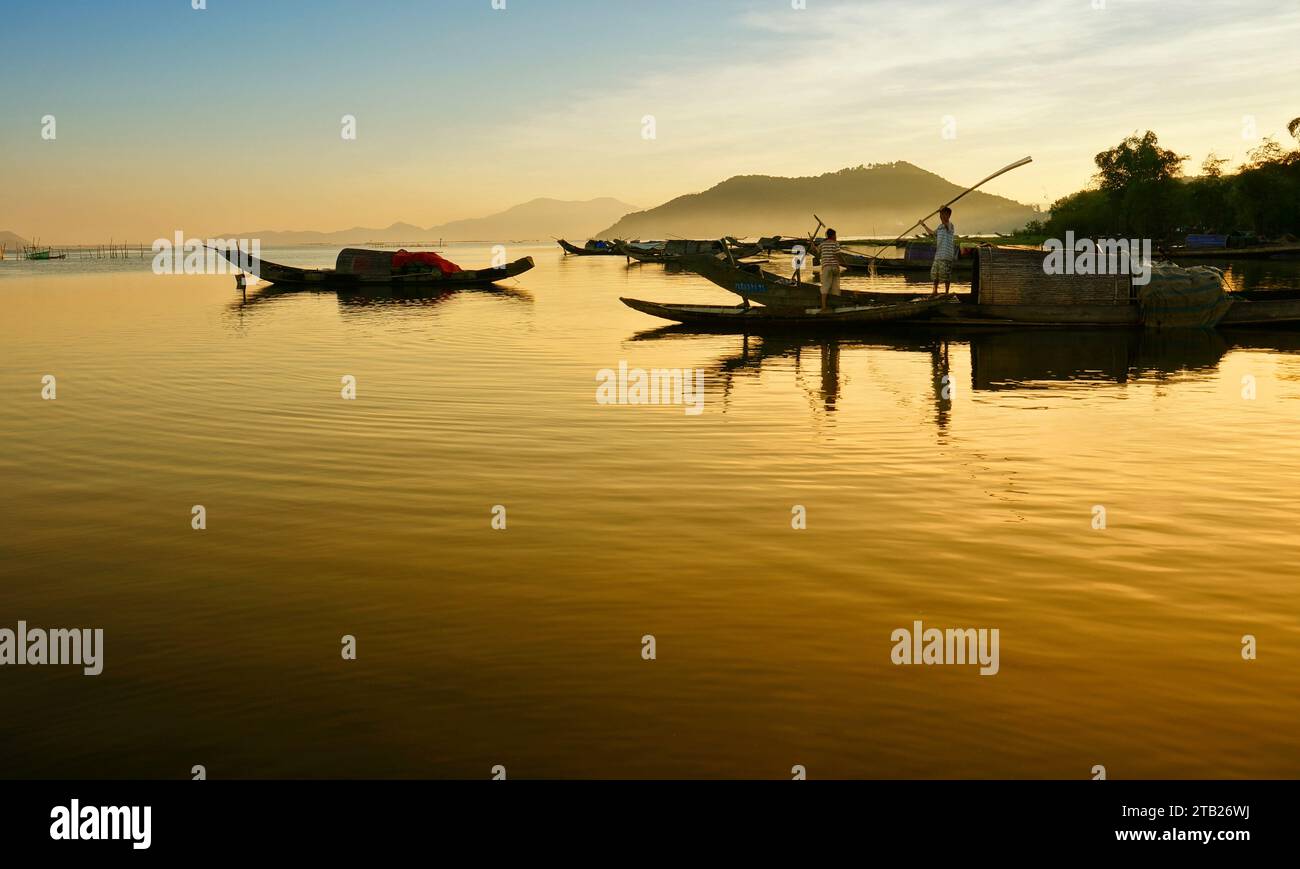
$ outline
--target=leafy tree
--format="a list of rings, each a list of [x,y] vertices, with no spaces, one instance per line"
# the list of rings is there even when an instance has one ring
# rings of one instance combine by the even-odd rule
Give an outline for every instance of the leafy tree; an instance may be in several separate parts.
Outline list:
[[[1095,160],[1099,170],[1097,180],[1101,189],[1109,193],[1123,192],[1136,185],[1168,182],[1181,175],[1181,164],[1188,158],[1160,147],[1155,132],[1147,131],[1143,136],[1131,135],[1114,148],[1096,155]]]
[[[1184,158],[1159,146],[1155,133],[1149,132],[1142,136],[1132,135],[1114,148],[1097,155],[1096,187],[1063,197],[1053,204],[1045,224],[1047,233],[1060,239],[1067,230],[1094,238],[1127,235],[1157,238],[1170,236],[1180,225],[1231,234],[1249,230],[1265,237],[1300,235],[1300,150],[1289,150],[1273,139],[1266,139],[1249,153],[1247,162],[1235,173],[1224,173],[1228,161],[1212,153],[1202,163],[1200,176],[1182,178],[1180,168]],[[1288,124],[1288,130],[1300,139],[1300,117]]]
[[[1266,137],[1260,145],[1248,152],[1251,168],[1259,168],[1282,161],[1286,153],[1279,143],[1271,137]]]
[[[1215,152],[1210,152],[1202,163],[1202,175],[1209,178],[1217,179],[1222,177],[1222,168],[1230,161],[1226,158],[1218,157]]]
[[[1116,235],[1116,218],[1105,193],[1098,190],[1084,190],[1059,199],[1052,204],[1050,216],[1046,222],[1046,231],[1054,238],[1064,238],[1066,232],[1071,230],[1081,237],[1104,237]]]
[[[1095,160],[1099,170],[1096,178],[1099,188],[1108,198],[1116,214],[1120,232],[1145,237],[1164,237],[1172,228],[1179,210],[1181,165],[1187,158],[1160,146],[1155,132],[1147,131],[1143,136],[1131,135],[1114,148],[1097,154]]]

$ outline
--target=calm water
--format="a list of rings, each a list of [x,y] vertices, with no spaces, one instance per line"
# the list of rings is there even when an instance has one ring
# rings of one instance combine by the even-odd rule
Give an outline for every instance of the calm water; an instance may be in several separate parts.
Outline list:
[[[798,763],[813,777],[1087,777],[1098,763],[1113,777],[1300,777],[1300,540],[1296,537],[1300,478],[1300,331],[1163,336],[1075,331],[784,340],[680,333],[619,304],[617,297],[731,303],[696,277],[533,247],[538,267],[505,288],[421,300],[252,291],[243,305],[229,277],[154,277],[141,262],[0,263],[0,431],[0,626],[103,627],[104,673],[91,679],[72,667],[1,667],[0,776],[185,777],[200,763],[211,777],[487,776],[500,763],[511,777],[788,777]],[[890,633],[919,619],[927,626],[999,628],[1001,670],[892,665]],[[627,364],[705,370],[705,410],[597,405],[596,371]],[[1240,277],[1254,285],[1300,286],[1296,266],[1259,266]],[[267,252],[292,263],[331,262],[333,250]],[[486,248],[454,247],[448,254],[466,265],[486,264]],[[57,400],[40,400],[42,375],[57,375]],[[1241,659],[1242,635],[1258,637],[1259,660]],[[190,530],[193,504],[207,507],[208,530]],[[340,659],[342,635],[358,638],[358,660]],[[357,377],[357,401],[340,399],[341,376]],[[492,506],[506,506],[508,530],[490,528]],[[807,507],[807,530],[791,529],[792,505]],[[641,659],[645,634],[657,638],[657,660]],[[1107,529],[1092,529],[1094,504],[1107,508]],[[957,392],[943,401],[938,378],[949,373]],[[1257,398],[1241,397],[1245,376],[1255,378]]]

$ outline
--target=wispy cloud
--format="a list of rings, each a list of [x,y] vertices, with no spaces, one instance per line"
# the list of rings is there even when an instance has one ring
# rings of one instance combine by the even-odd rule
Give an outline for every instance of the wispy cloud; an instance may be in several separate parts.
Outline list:
[[[959,180],[976,177],[1024,153],[1034,153],[1038,165],[1004,181],[1000,191],[1035,202],[1055,197],[1088,182],[1094,154],[1133,130],[1153,128],[1169,146],[1200,159],[1209,150],[1239,158],[1256,143],[1242,138],[1242,117],[1254,115],[1261,135],[1279,131],[1300,109],[1293,84],[1300,76],[1300,5],[1246,0],[1189,0],[1177,3],[1109,0],[1098,10],[1090,0],[978,3],[938,0],[926,3],[811,3],[804,11],[759,3],[719,26],[719,48],[708,56],[679,56],[639,71],[617,87],[594,89],[532,115],[508,152],[527,164],[529,153],[609,183],[632,174],[639,188],[626,193],[648,201],[678,178],[678,193],[741,171],[802,173],[879,160],[909,159]],[[660,137],[650,144],[639,139],[639,118],[654,114]],[[940,136],[944,116],[955,118],[956,139]]]

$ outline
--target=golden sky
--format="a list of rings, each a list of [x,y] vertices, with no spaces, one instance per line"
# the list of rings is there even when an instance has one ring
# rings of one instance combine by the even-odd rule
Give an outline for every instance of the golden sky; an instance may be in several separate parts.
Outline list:
[[[989,185],[988,192],[1043,205],[1090,182],[1093,155],[1132,132],[1152,129],[1195,170],[1211,150],[1238,163],[1267,135],[1295,146],[1284,126],[1300,113],[1300,3],[1256,0],[1045,0],[975,4],[948,0],[918,4],[761,0],[612,4],[583,0],[557,5],[511,0],[503,11],[483,2],[365,4],[348,0],[293,5],[227,0],[203,10],[165,0],[121,4],[19,1],[9,15],[50,38],[11,42],[6,50],[15,73],[0,95],[5,181],[0,200],[0,229],[67,243],[286,229],[331,230],[405,222],[423,226],[490,213],[539,196],[576,200],[607,196],[649,207],[739,174],[811,175],[864,163],[906,160],[965,185],[1028,153],[1036,162]],[[356,119],[356,139],[344,138],[345,115]],[[654,138],[644,136],[647,116],[654,118]]]

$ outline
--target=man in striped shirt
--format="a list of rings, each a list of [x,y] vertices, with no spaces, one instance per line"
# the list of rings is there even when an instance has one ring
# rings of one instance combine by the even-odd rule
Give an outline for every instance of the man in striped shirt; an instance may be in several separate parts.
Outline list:
[[[828,308],[828,295],[840,296],[840,277],[842,264],[836,230],[828,228],[826,238],[819,246],[821,291],[821,311],[826,312]]]
[[[931,232],[935,240],[935,255],[931,272],[933,283],[932,295],[937,295],[939,283],[942,279],[945,285],[945,294],[950,292],[950,286],[953,267],[958,255],[955,227],[950,220],[953,211],[945,205],[939,212],[941,224]],[[930,228],[922,222],[928,232]]]

